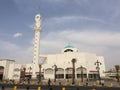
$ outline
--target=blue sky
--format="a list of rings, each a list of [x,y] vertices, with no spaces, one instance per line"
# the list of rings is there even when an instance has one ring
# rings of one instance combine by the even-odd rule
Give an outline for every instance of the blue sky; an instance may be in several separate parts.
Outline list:
[[[33,47],[33,43],[34,33],[33,28],[35,21],[34,22],[34,17],[39,11],[42,17],[42,29],[40,46],[41,48],[40,50],[41,54],[49,54],[60,53],[63,48],[67,45],[70,44],[79,49],[79,52],[87,52],[96,53],[96,55],[100,56],[104,56],[105,60],[106,66],[108,69],[114,67],[115,64],[120,64],[120,26],[120,0],[0,0],[0,54],[0,58],[2,59],[7,58],[16,60],[16,62],[21,63],[29,63],[32,61]]]

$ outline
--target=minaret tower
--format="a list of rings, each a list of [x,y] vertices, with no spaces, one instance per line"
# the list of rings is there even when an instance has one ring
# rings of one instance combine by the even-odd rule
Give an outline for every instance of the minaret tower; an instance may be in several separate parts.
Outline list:
[[[38,13],[35,17],[35,23],[34,30],[35,34],[34,43],[34,52],[32,64],[33,64],[32,74],[32,78],[36,78],[36,72],[40,71],[39,70],[39,60],[40,56],[39,58],[40,52],[40,39],[41,25],[41,15],[39,14]]]

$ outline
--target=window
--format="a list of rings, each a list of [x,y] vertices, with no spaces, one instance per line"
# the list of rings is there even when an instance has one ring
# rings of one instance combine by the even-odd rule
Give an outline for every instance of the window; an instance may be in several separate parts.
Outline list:
[[[64,78],[64,74],[56,74],[56,78],[59,79],[60,79]]]
[[[45,69],[45,74],[53,74],[53,69],[49,68],[47,69]]]
[[[69,49],[67,49],[63,52],[73,52],[73,50]]]
[[[19,68],[15,68],[15,69],[13,70],[17,72],[21,70]]]

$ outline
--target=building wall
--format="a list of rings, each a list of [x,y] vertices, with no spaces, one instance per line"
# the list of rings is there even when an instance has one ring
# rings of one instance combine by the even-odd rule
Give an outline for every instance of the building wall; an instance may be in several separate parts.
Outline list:
[[[91,53],[81,52],[82,53],[76,52],[65,52],[67,53],[56,54],[50,55],[46,55],[47,59],[46,58],[46,62],[47,63],[43,64],[42,69],[46,70],[46,69],[50,68],[54,70],[53,65],[57,65],[58,68],[63,68],[65,72],[65,70],[66,68],[71,67],[72,69],[72,65],[71,60],[74,58],[77,60],[75,64],[75,67],[78,68],[81,66],[85,67],[87,70],[87,74],[89,74],[91,70],[92,71],[96,71],[96,66],[94,64],[97,60],[103,64],[101,65],[100,66],[100,74],[103,78],[104,74],[103,72],[105,69],[104,58],[101,56],[96,56],[96,55],[95,53]],[[53,70],[53,74],[47,75],[49,74],[45,74],[44,77],[47,78],[54,78],[54,72]]]
[[[14,60],[6,59],[0,59],[0,66],[3,66],[4,68],[3,79],[11,79],[13,74],[13,72],[14,66],[13,68],[15,61]]]

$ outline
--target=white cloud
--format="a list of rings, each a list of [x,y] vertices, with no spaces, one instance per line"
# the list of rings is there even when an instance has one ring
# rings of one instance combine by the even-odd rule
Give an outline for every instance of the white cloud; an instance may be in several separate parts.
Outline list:
[[[26,47],[28,48],[21,47],[17,45],[7,41],[1,41],[0,39],[0,46],[1,44],[0,51],[0,58],[3,59],[10,59],[14,60],[18,63],[31,63],[32,61],[32,56],[33,52],[32,54],[33,47],[31,46]]]
[[[105,21],[101,19],[95,18],[84,16],[64,16],[60,17],[56,17],[52,18],[46,20],[45,23],[53,22],[56,23],[61,23],[70,22],[73,21],[71,22],[76,21],[80,21],[84,20],[89,21],[93,21],[106,24],[106,22]]]
[[[22,36],[22,33],[16,33],[12,36],[16,38]]]
[[[45,39],[53,40],[53,42],[55,38],[55,41],[59,41],[58,40],[75,42],[79,43],[80,42],[91,45],[102,46],[120,46],[120,42],[118,42],[120,39],[120,33],[116,32],[118,33],[104,32],[100,31],[102,32],[100,32],[96,30],[81,30],[83,31],[76,30],[72,30],[68,29],[70,30],[60,30],[57,32],[52,32],[47,35]]]

